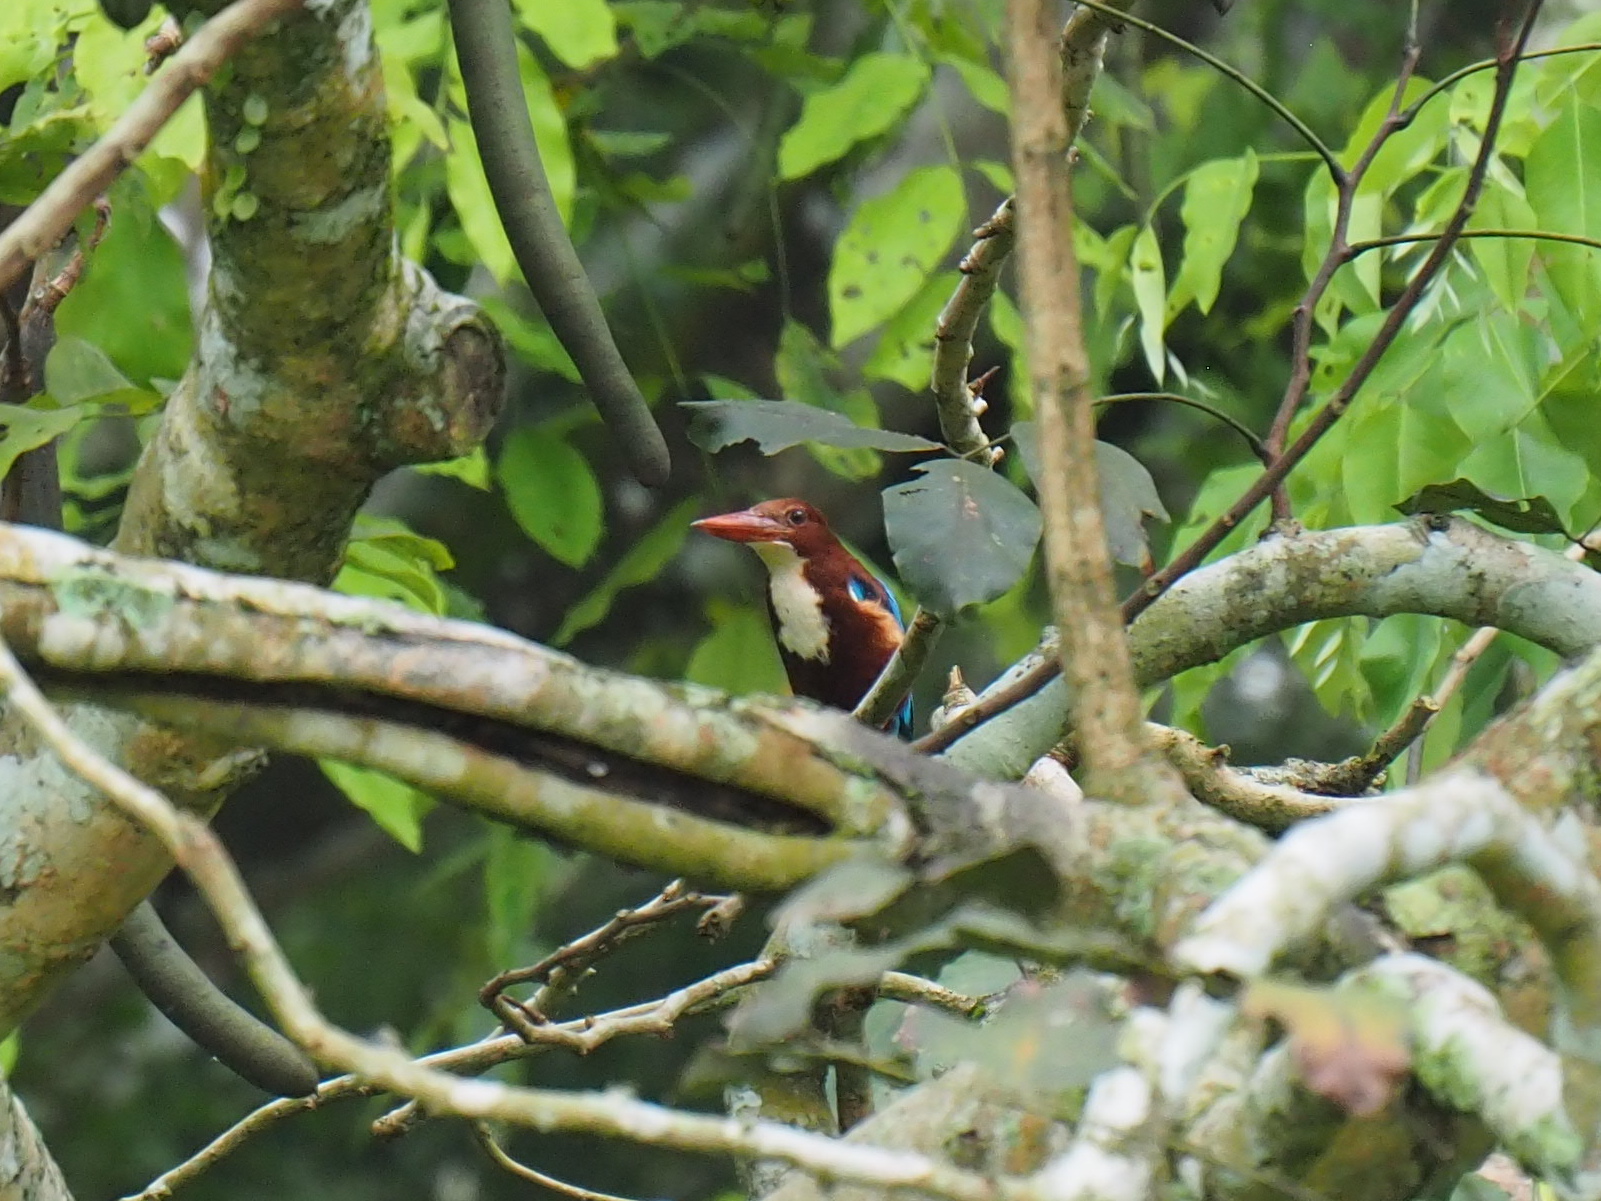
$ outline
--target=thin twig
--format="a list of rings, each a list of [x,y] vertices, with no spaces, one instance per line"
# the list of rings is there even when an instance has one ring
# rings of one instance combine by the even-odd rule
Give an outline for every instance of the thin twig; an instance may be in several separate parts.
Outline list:
[[[486,1123],[474,1122],[471,1127],[480,1146],[495,1164],[514,1175],[564,1197],[572,1198],[576,1201],[633,1201],[633,1199],[614,1194],[596,1191],[567,1183],[524,1164],[509,1155],[498,1143]]]
[[[1127,13],[1103,0],[1077,0],[1082,7],[1109,15],[1120,23],[1131,25],[1161,39],[1210,66],[1246,90],[1288,124],[1296,133],[1325,163],[1333,179],[1338,182],[1345,174],[1335,151],[1320,139],[1309,126],[1273,94],[1232,65],[1155,23]]]
[[[237,50],[272,22],[301,8],[304,0],[239,0],[208,20],[89,151],[73,161],[10,226],[0,233],[0,290],[10,286],[28,265],[58,243],[84,208],[109,188],[113,180],[135,161],[187,98],[206,83]]]
[[[990,442],[979,423],[976,399],[968,387],[967,374],[976,327],[998,284],[1000,272],[1014,245],[1014,211],[1011,197],[1006,198],[987,221],[974,231],[975,243],[958,265],[962,278],[936,322],[931,387],[944,440],[957,455],[980,454],[980,461],[989,466],[998,455],[991,454]]]
[[[1530,229],[1483,228],[1472,230],[1464,230],[1457,236],[1462,240],[1485,238],[1523,239],[1573,244],[1592,249],[1601,249],[1601,239],[1582,235]],[[1353,243],[1348,248],[1348,262],[1367,252],[1385,247],[1435,241],[1441,236],[1439,232],[1391,235]]]
[[[9,399],[13,394],[20,395],[25,388],[25,367],[23,355],[21,327],[16,311],[7,296],[0,292],[0,324],[4,328],[5,342],[0,351],[0,396]]]
[[[697,1153],[779,1160],[816,1175],[881,1189],[918,1188],[960,1201],[991,1201],[1009,1191],[1005,1182],[951,1166],[931,1156],[901,1152],[888,1157],[879,1149],[807,1133],[773,1122],[734,1123],[724,1118],[672,1109],[615,1092],[580,1093],[515,1086],[490,1080],[465,1080],[417,1062],[396,1047],[364,1040],[326,1020],[277,943],[225,848],[207,825],[99,754],[73,732],[19,665],[9,647],[0,642],[0,689],[72,772],[105,793],[120,810],[156,836],[204,897],[282,1028],[319,1062],[361,1076],[384,1090],[415,1099],[431,1112],[474,1119],[494,1119],[551,1131],[575,1131]]]
[[[482,987],[478,1000],[507,1026],[527,1038],[532,1036],[531,1028],[546,1024],[555,1006],[571,995],[598,959],[611,953],[618,945],[685,911],[709,911],[725,903],[727,897],[688,891],[682,880],[673,880],[648,902],[635,908],[621,910],[600,927],[564,945],[531,966],[501,972]],[[531,1000],[521,1003],[505,994],[509,988],[540,978],[544,982]]]
[[[1176,393],[1157,391],[1110,394],[1096,398],[1095,405],[1100,406],[1140,401],[1163,402],[1182,405],[1199,411],[1228,426],[1246,442],[1253,455],[1265,464],[1271,463],[1272,455],[1265,443],[1253,430],[1238,418],[1212,405],[1192,397]]]
[[[516,1035],[496,1032],[477,1042],[420,1058],[418,1063],[465,1076],[482,1074],[501,1064],[561,1048],[582,1055],[618,1037],[670,1035],[678,1021],[687,1016],[733,1006],[746,986],[772,976],[777,964],[759,961],[723,970],[655,1001],[540,1027],[538,1039],[531,1043]],[[169,1170],[128,1201],[161,1201],[267,1129],[285,1119],[343,1099],[371,1096],[384,1090],[351,1074],[324,1081],[313,1097],[272,1102],[252,1112],[189,1159]],[[420,1109],[412,1102],[373,1122],[374,1135],[390,1138],[412,1128],[421,1118]]]

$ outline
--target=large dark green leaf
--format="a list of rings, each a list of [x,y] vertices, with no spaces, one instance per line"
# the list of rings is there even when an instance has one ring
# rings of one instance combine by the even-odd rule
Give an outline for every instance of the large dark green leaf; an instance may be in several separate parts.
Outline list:
[[[1502,528],[1516,533],[1567,533],[1552,503],[1544,496],[1517,498],[1500,497],[1485,491],[1468,479],[1459,478],[1448,483],[1424,487],[1394,507],[1404,514],[1469,511]]]
[[[1103,517],[1109,549],[1115,561],[1126,566],[1144,567],[1148,556],[1148,545],[1144,529],[1144,521],[1150,517],[1167,523],[1170,519],[1148,470],[1134,457],[1115,445],[1097,440],[1095,446]],[[1028,474],[1037,484],[1041,468],[1038,451],[1037,427],[1034,422],[1017,422],[1012,429],[1013,438]]]
[[[1028,568],[1043,527],[1039,511],[1028,497],[999,474],[964,460],[943,459],[917,465],[922,477],[887,489],[883,492],[887,535],[900,578],[924,605],[946,616],[972,605],[991,601],[1011,588]]]
[[[807,442],[847,449],[864,448],[895,452],[927,452],[941,449],[939,444],[916,435],[861,427],[842,414],[793,401],[779,400],[713,400],[681,402],[692,413],[691,441],[711,453],[744,441],[755,441],[762,452],[768,456]]]

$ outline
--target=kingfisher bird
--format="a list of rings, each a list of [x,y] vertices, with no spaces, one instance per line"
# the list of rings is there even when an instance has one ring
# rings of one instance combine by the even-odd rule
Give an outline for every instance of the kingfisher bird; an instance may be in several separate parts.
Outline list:
[[[851,711],[868,692],[904,638],[904,620],[893,594],[835,536],[821,512],[803,500],[787,498],[767,501],[741,511],[700,519],[693,526],[717,537],[750,545],[762,560],[768,572],[767,606],[780,653],[793,693]],[[911,734],[912,712],[910,698],[885,727],[905,738]]]

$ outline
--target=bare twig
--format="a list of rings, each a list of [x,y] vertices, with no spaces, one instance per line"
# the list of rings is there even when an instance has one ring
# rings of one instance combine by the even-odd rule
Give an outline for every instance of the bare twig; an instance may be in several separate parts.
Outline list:
[[[1014,244],[1014,208],[1009,196],[988,220],[974,231],[975,243],[958,265],[963,277],[941,313],[936,326],[931,386],[944,440],[959,456],[975,455],[988,466],[998,457],[979,423],[974,396],[968,386],[967,371],[972,352],[972,338],[984,309],[993,295],[999,280],[1000,271]]]
[[[16,311],[7,296],[0,292],[0,324],[4,327],[5,343],[0,353],[0,396],[8,397],[24,387],[25,369],[23,355],[21,328]]]
[[[105,191],[118,175],[134,162],[186,99],[207,82],[240,47],[274,21],[301,8],[304,0],[238,0],[206,22],[92,148],[69,165],[10,226],[0,233],[0,289],[11,285],[29,263],[58,243],[84,208]]]
[[[1473,213],[1491,162],[1517,69],[1543,0],[1531,0],[1514,36],[1504,37],[1497,58],[1497,77],[1478,153],[1470,170],[1461,199],[1428,256],[1403,289],[1368,346],[1329,401],[1313,417],[1301,434],[1231,507],[1166,567],[1153,575],[1123,604],[1124,620],[1132,620],[1173,583],[1198,565],[1245,517],[1273,492],[1340,418],[1393,343],[1424,292],[1447,259]]]
[[[733,1006],[747,985],[770,977],[778,965],[759,961],[724,970],[655,1001],[540,1027],[537,1040],[531,1043],[514,1034],[496,1033],[471,1044],[422,1057],[419,1064],[467,1076],[481,1074],[503,1063],[562,1048],[582,1055],[617,1037],[640,1035],[658,1037],[670,1034],[678,1021],[687,1016]],[[385,1090],[350,1074],[325,1081],[313,1097],[273,1102],[258,1109],[224,1132],[193,1157],[169,1170],[128,1201],[162,1201],[259,1134],[287,1118],[344,1099],[374,1095]],[[373,1123],[374,1135],[390,1137],[405,1133],[421,1119],[420,1107],[410,1102]]]
[[[479,1145],[496,1165],[520,1178],[559,1195],[579,1201],[632,1201],[632,1199],[573,1185],[534,1169],[510,1156],[499,1144],[486,1123],[476,1122],[471,1124]]]
[[[1199,411],[1226,425],[1244,440],[1254,456],[1266,465],[1271,463],[1273,456],[1262,439],[1242,421],[1221,409],[1193,397],[1177,393],[1154,391],[1110,394],[1096,398],[1094,403],[1099,406],[1141,401],[1162,402],[1182,405]]]
[[[169,15],[162,23],[154,35],[146,39],[145,48],[147,59],[144,68],[145,74],[151,75],[184,44],[184,37],[182,28],[176,19]]]
[[[619,911],[600,927],[560,947],[531,966],[505,971],[488,981],[480,991],[479,1000],[507,1026],[527,1038],[533,1037],[533,1028],[546,1024],[554,1007],[574,992],[597,960],[611,953],[620,944],[685,911],[709,911],[725,903],[727,897],[689,891],[682,880],[673,880],[645,905]],[[530,1001],[519,1002],[505,994],[508,989],[539,978],[544,982]]]
[[[770,1122],[738,1123],[719,1117],[670,1109],[618,1093],[574,1093],[512,1086],[496,1081],[462,1079],[414,1061],[400,1049],[359,1038],[325,1020],[284,955],[223,846],[208,826],[100,755],[73,732],[22,669],[8,646],[0,645],[0,688],[70,770],[103,792],[123,812],[155,835],[203,895],[283,1029],[319,1062],[359,1075],[381,1089],[416,1099],[431,1112],[481,1120],[494,1119],[546,1130],[576,1131],[700,1153],[780,1160],[816,1175],[883,1189],[917,1188],[959,1201],[985,1201],[1018,1193],[1007,1182],[952,1167],[932,1157],[851,1144]]]

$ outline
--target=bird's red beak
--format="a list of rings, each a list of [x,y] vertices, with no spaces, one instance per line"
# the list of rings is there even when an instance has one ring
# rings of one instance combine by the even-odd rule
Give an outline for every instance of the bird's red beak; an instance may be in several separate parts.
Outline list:
[[[787,528],[783,522],[752,510],[745,510],[697,520],[692,523],[693,527],[714,536],[734,542],[746,543],[780,541],[787,535]]]

